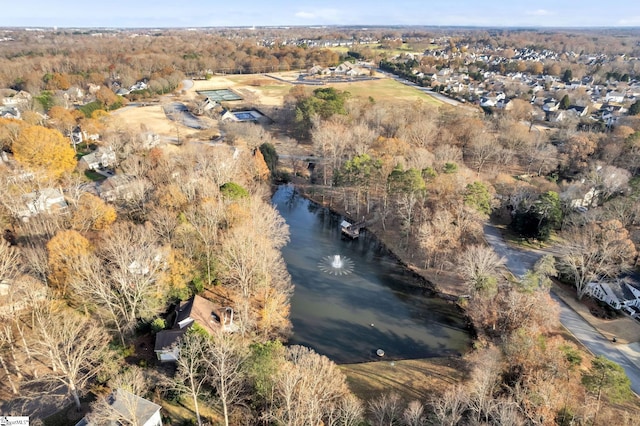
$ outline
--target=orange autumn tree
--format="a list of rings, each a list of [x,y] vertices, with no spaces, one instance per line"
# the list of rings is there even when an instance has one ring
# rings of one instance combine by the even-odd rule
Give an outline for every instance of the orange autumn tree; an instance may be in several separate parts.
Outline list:
[[[13,145],[13,150],[15,158],[21,165],[35,172],[40,172],[45,174],[49,178],[58,179],[65,174],[71,172],[76,166],[75,154],[70,145],[70,141],[62,135],[59,131],[50,129],[40,126],[31,126],[22,131]]]
[[[106,203],[98,197],[88,193],[83,193],[79,200],[77,208],[73,214],[71,221],[73,228],[79,231],[84,232],[91,230],[96,231],[103,230],[115,222],[117,215],[114,207]]]
[[[52,286],[58,290],[63,297],[66,294],[69,281],[73,275],[74,268],[90,253],[91,246],[88,240],[78,232],[74,230],[62,230],[57,233],[47,244],[49,271],[49,280]]]

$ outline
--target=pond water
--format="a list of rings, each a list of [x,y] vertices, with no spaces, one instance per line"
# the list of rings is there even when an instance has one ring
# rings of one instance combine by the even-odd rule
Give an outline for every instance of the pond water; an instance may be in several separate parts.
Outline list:
[[[393,360],[444,356],[466,352],[470,344],[470,336],[463,318],[454,305],[432,296],[429,291],[421,287],[415,277],[398,263],[372,235],[364,231],[356,241],[341,238],[340,223],[343,218],[303,198],[291,186],[281,185],[271,199],[290,228],[290,242],[283,250],[283,256],[295,287],[290,316],[293,326],[293,334],[288,343],[307,346],[339,363],[353,363],[380,360],[376,353],[379,348],[384,351],[384,359]]]

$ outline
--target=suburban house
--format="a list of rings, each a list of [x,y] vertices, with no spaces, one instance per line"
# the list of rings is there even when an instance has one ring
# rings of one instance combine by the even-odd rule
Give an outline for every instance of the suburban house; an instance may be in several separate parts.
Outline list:
[[[158,359],[162,362],[171,362],[176,361],[179,355],[179,350],[176,344],[181,336],[182,337],[193,324],[197,324],[209,333],[212,334],[221,327],[223,331],[233,332],[238,328],[233,322],[233,309],[229,307],[220,308],[215,305],[210,301],[200,296],[196,295],[191,298],[180,303],[173,314],[172,328],[168,330],[162,330],[156,334],[156,340],[154,350]]]
[[[94,151],[81,157],[78,163],[78,167],[83,170],[96,170],[115,166],[117,159],[116,155],[111,146],[99,147]]]
[[[604,100],[607,102],[621,103],[624,102],[625,95],[622,93],[614,91],[611,91],[606,93]]]
[[[99,418],[106,418],[110,420],[108,423],[101,421],[97,423],[90,420],[85,417],[78,422],[75,426],[85,426],[110,425],[116,426],[128,424],[133,424],[141,426],[162,426],[162,418],[160,412],[161,407],[154,403],[123,389],[117,389],[107,397],[107,402],[112,410],[112,413],[98,413]]]
[[[118,200],[131,200],[141,188],[144,183],[133,176],[121,174],[117,174],[108,178],[102,182],[98,188],[99,196],[104,200],[112,202]]]
[[[309,75],[325,75],[330,74],[330,70],[327,68],[323,67],[319,65],[315,65],[309,69],[308,72]]]
[[[561,192],[560,197],[564,204],[574,209],[578,209],[594,207],[598,206],[599,196],[601,192],[593,186],[589,187],[581,183],[571,183]]]
[[[567,109],[568,112],[572,112],[575,116],[579,117],[583,117],[587,115],[588,111],[588,107],[584,106],[570,105]]]
[[[626,282],[619,280],[611,282],[592,282],[587,285],[586,294],[596,299],[604,302],[608,304],[613,308],[617,310],[621,309],[635,317],[640,313],[640,290]]]
[[[558,111],[560,104],[554,100],[552,99],[545,99],[543,104],[542,107],[543,111],[548,112],[553,112]]]
[[[71,140],[73,145],[79,144],[85,141],[94,141],[94,142],[99,140],[100,136],[99,134],[89,134],[81,129],[80,127],[77,127],[72,130],[71,135]]]
[[[19,312],[32,306],[36,303],[47,299],[47,288],[41,282],[34,278],[27,275],[22,275],[13,279],[9,279],[0,281],[0,316],[7,318],[14,316]]]
[[[11,96],[2,98],[2,105],[9,107],[20,107],[24,108],[28,107],[32,100],[32,95],[25,91],[20,91]]]
[[[2,118],[17,119],[21,119],[21,114],[18,108],[13,106],[0,106],[0,117]]]
[[[150,149],[160,144],[161,141],[159,135],[151,132],[146,132],[140,135],[140,137],[143,148],[146,149]]]
[[[24,195],[23,198],[24,204],[23,209],[19,211],[18,216],[24,219],[34,216],[41,213],[47,213],[51,214],[66,210],[68,206],[61,190],[53,188],[46,188],[41,190],[35,191]]]

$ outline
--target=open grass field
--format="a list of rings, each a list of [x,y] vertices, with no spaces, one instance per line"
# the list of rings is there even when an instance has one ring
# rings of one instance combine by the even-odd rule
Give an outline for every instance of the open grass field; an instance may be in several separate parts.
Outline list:
[[[196,81],[192,91],[209,90],[214,89],[229,88],[248,98],[253,97],[257,104],[276,106],[282,105],[284,96],[295,86],[260,75],[239,75],[237,76],[215,76],[206,81]],[[370,97],[377,101],[416,101],[420,100],[435,106],[443,105],[441,101],[412,87],[404,85],[392,79],[386,78],[379,78],[375,80],[360,81],[351,83],[335,83],[326,85],[337,89],[349,91],[354,97],[366,99]],[[294,80],[297,76],[297,72],[293,78],[291,73],[284,73],[282,78]],[[310,86],[311,90],[317,86]],[[253,96],[245,96],[249,93]]]
[[[350,389],[360,398],[365,401],[371,400],[384,393],[396,393],[407,402],[412,400],[427,401],[430,397],[438,395],[465,378],[467,365],[462,358],[431,358],[427,359],[405,360],[392,362],[386,361],[344,365],[340,366],[347,379]]]
[[[367,99],[371,97],[376,101],[422,101],[435,106],[441,106],[443,102],[412,87],[400,83],[392,79],[384,78],[351,83],[345,83],[327,84],[340,90],[344,90],[350,92],[352,96]]]

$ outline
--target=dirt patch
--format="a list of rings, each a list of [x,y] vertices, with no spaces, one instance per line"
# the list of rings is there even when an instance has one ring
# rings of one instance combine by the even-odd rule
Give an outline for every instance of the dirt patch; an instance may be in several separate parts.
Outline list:
[[[465,379],[467,374],[467,363],[461,358],[433,358],[427,359],[406,360],[390,362],[386,361],[344,365],[340,367],[347,377],[347,381],[351,390],[359,397],[364,400],[370,400],[383,393],[397,393],[406,401],[416,400],[425,401],[434,396],[441,394],[445,390]]]
[[[176,137],[179,131],[181,138],[196,133],[198,130],[181,125],[168,119],[165,114],[160,104],[150,106],[132,107],[126,107],[120,110],[115,111],[111,114],[128,127],[135,129],[145,128],[161,136]]]

